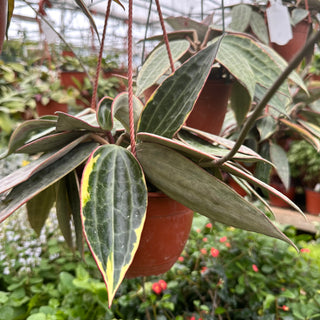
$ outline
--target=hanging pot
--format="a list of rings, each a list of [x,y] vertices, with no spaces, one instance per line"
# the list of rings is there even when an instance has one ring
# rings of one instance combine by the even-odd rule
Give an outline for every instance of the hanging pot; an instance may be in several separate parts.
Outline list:
[[[132,263],[127,272],[126,278],[132,278],[142,276],[158,275],[167,272],[177,260],[183,250],[189,235],[192,223],[193,215],[193,211],[189,209],[172,199],[161,193],[149,193],[148,198],[148,204],[145,224],[143,229],[139,246]]]
[[[306,43],[309,32],[311,25],[307,20],[303,20],[296,25],[292,28],[292,33],[293,37],[287,44],[283,45],[279,45],[275,43],[271,43],[272,48],[276,51],[288,62],[293,58],[298,51],[300,51],[305,44]]]
[[[2,47],[6,32],[7,21],[8,5],[8,1],[6,0],[0,0],[0,54],[2,50]]]
[[[67,114],[68,110],[68,105],[59,103],[51,99],[47,105],[44,105],[39,101],[36,102],[36,110],[39,117],[46,115],[54,115],[56,111],[66,112]]]
[[[320,214],[320,192],[315,191],[311,189],[307,189],[305,190],[306,202],[306,211],[311,214],[318,215]]]
[[[232,83],[224,80],[220,80],[212,79],[208,78],[197,100],[195,105],[188,118],[186,122],[187,126],[204,131],[210,133],[214,134],[219,135],[224,121],[225,115],[227,110],[228,102],[231,92]]]

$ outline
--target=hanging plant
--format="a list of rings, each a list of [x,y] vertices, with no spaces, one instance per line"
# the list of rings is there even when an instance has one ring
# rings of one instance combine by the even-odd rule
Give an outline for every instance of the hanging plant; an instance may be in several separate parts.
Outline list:
[[[115,99],[104,97],[95,111],[95,95],[92,100],[92,107],[77,115],[63,113],[22,123],[12,134],[8,147],[7,155],[14,153],[36,154],[40,156],[26,166],[1,179],[0,184],[1,201],[0,206],[0,221],[4,220],[24,204],[32,201],[31,208],[48,204],[48,189],[54,187],[49,193],[51,201],[55,199],[59,224],[68,243],[70,244],[71,220],[74,224],[77,248],[83,252],[83,234],[87,242],[108,289],[109,306],[116,292],[133,262],[140,243],[145,225],[149,190],[161,192],[186,207],[217,222],[277,238],[295,246],[252,201],[243,198],[221,180],[223,171],[248,181],[248,188],[253,190],[251,184],[276,194],[287,201],[297,210],[301,212],[297,206],[279,192],[237,166],[235,161],[242,160],[256,162],[267,161],[250,149],[227,139],[183,126],[210,72],[222,42],[216,41],[194,55],[164,80],[145,105],[133,94],[132,67],[132,1],[129,1],[129,22],[128,43],[129,55],[128,78],[129,93],[121,93]],[[42,225],[37,225],[38,233],[44,223],[47,210],[38,212]],[[109,15],[112,1],[108,0],[106,22]],[[29,219],[32,220],[34,210],[28,210]],[[269,95],[276,90],[281,83],[280,79]],[[284,78],[292,71],[293,67],[284,73]],[[101,59],[104,40],[103,36],[100,54]],[[311,41],[318,41],[319,34]],[[81,188],[77,177],[81,176]],[[266,95],[265,104],[270,99]],[[261,104],[258,110],[266,105]],[[94,96],[97,88],[96,81]]]

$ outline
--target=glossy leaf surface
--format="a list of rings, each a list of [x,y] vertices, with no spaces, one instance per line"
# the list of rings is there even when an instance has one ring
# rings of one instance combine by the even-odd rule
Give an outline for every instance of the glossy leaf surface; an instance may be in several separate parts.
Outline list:
[[[55,131],[56,121],[52,120],[47,120],[40,119],[34,120],[26,121],[19,126],[17,128],[12,134],[9,141],[7,155],[8,155],[14,152],[19,148],[23,146],[26,142],[30,142],[40,137],[45,136]]]
[[[114,145],[105,145],[96,149],[92,154],[85,167],[81,184],[81,211],[85,235],[89,246],[108,289],[109,306],[111,304],[116,291],[121,283],[138,247],[145,218],[147,199],[147,191],[143,173],[139,163],[127,149]]]
[[[55,186],[50,186],[41,192],[33,198],[27,202],[27,207],[26,205],[28,218],[31,227],[37,234],[39,236],[47,218],[49,215],[50,211],[53,206],[56,199]]]
[[[59,227],[66,242],[69,247],[73,248],[72,236],[71,223],[71,211],[69,198],[67,189],[66,180],[65,178],[59,180],[56,184],[56,213]]]
[[[118,95],[114,100],[111,107],[111,115],[113,120],[113,116],[114,117],[119,120],[126,130],[128,133],[130,129],[129,120],[129,110],[128,93],[125,92]],[[135,129],[136,129],[138,121],[140,117],[143,107],[143,105],[141,101],[135,96],[133,96],[133,109],[134,125]]]
[[[196,100],[205,82],[210,71],[218,49],[218,43],[209,46],[192,57],[186,62],[162,83],[155,93],[149,100],[142,113],[138,126],[138,132],[149,132],[171,138],[179,129],[183,124],[191,111]]]
[[[0,222],[7,218],[12,213],[22,205],[31,199],[42,191],[62,178],[77,167],[88,158],[93,150],[97,147],[97,143],[90,142],[78,145],[65,155],[54,162],[33,174],[25,181],[15,186],[11,191],[0,203]]]
[[[113,127],[113,120],[111,114],[111,107],[113,100],[113,98],[109,97],[105,97],[99,101],[99,103],[97,113],[97,120],[101,128],[108,131],[111,131]]]

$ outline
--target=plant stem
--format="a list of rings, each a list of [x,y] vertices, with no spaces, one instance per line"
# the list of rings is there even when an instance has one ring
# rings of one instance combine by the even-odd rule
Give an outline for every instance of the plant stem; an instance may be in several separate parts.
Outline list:
[[[276,92],[281,85],[293,70],[297,67],[304,57],[309,50],[313,47],[316,42],[320,40],[320,31],[318,31],[312,36],[311,36],[305,45],[296,55],[291,61],[286,68],[273,84],[268,90],[262,99],[258,104],[250,117],[248,118],[240,132],[239,136],[235,144],[228,154],[221,158],[215,161],[215,165],[221,166],[225,162],[231,159],[237,152],[243,143],[249,131],[252,127],[259,116],[269,101]]]

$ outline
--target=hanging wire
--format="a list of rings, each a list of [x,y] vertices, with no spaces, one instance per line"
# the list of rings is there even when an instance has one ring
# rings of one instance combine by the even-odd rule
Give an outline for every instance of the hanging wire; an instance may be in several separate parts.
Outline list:
[[[222,29],[224,35],[225,32],[225,11],[224,0],[221,0],[222,8]]]
[[[110,12],[112,0],[108,0],[108,4],[107,6],[105,18],[103,31],[100,49],[99,53],[98,62],[96,70],[93,93],[91,103],[91,109],[95,110],[96,109],[97,99],[97,93],[99,77],[100,72],[101,68],[101,64],[102,56],[104,45],[106,30],[108,18],[110,14]]]
[[[145,52],[145,41],[147,37],[147,34],[149,26],[151,13],[152,4],[152,0],[150,0],[149,5],[148,14],[147,19],[145,32],[143,44],[141,60],[141,65],[143,65]]]
[[[205,19],[204,18],[204,2],[203,4],[204,0],[201,0],[201,20]]]
[[[156,1],[157,9],[161,26],[162,28],[164,41],[167,49],[167,52],[169,59],[172,72],[176,71],[175,70],[174,65],[170,48],[169,43],[168,37],[167,34],[165,27],[163,18],[160,5],[159,0],[154,0]]]
[[[132,66],[133,62],[132,47],[132,36],[133,14],[132,15],[133,8],[133,0],[129,0],[129,7],[128,28],[128,95],[129,113],[129,117],[130,137],[131,151],[134,156],[136,155],[135,144],[134,122],[133,109],[133,70]]]

